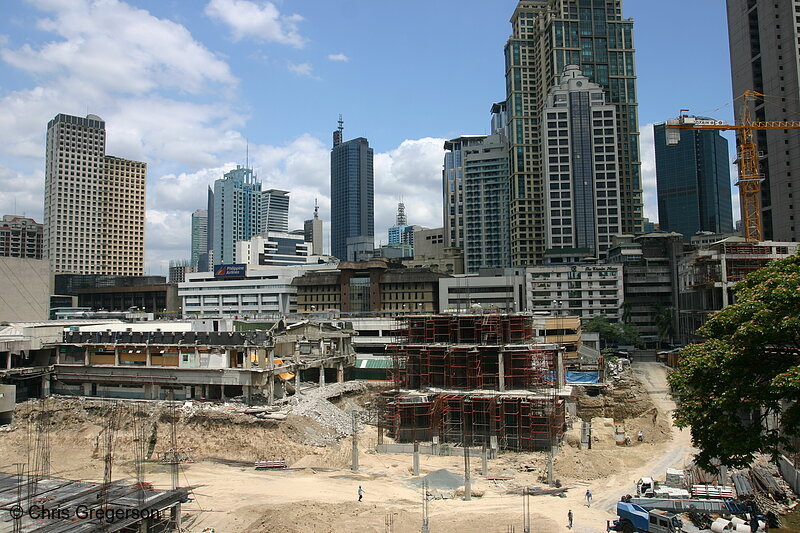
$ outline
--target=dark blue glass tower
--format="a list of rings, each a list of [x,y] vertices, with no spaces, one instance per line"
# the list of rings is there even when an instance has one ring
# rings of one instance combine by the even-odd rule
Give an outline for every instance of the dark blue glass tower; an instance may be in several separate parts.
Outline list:
[[[342,123],[340,118],[339,127],[333,136],[333,147],[331,153],[331,251],[332,255],[342,260],[354,261],[371,257],[374,246],[374,194],[373,151],[370,147],[366,138],[361,137],[342,143]]]
[[[695,131],[681,130],[679,144],[668,147],[665,138],[665,127],[663,123],[654,126],[659,224],[661,230],[682,233],[687,240],[698,231],[707,231],[715,233],[729,233],[733,231],[729,157],[728,141],[715,131]]]

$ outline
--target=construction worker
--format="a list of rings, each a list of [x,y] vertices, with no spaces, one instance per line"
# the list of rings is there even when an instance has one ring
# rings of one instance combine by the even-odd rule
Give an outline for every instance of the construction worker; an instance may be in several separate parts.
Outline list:
[[[569,510],[568,513],[568,529],[572,529],[573,525],[573,514],[572,510]]]
[[[590,490],[590,489],[587,488],[585,495],[587,503],[587,507],[589,507],[591,506],[592,498],[592,494]]]
[[[361,486],[359,484],[358,491],[358,501],[361,502],[362,500],[363,494],[364,492]]]
[[[643,442],[643,431],[640,429],[638,432],[637,439],[639,442]]]

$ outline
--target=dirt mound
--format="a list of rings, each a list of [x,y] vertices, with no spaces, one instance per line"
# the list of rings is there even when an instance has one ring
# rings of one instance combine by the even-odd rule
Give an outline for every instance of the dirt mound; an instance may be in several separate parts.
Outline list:
[[[626,368],[618,380],[613,381],[608,387],[601,389],[599,395],[591,396],[586,393],[590,388],[581,387],[577,388],[577,415],[582,419],[587,421],[592,418],[611,418],[617,421],[638,417],[656,408],[649,395],[642,385],[629,368]]]

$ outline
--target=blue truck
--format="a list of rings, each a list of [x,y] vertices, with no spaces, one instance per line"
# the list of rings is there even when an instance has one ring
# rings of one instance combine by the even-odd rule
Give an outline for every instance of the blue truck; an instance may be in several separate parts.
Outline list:
[[[619,518],[613,524],[607,524],[607,531],[615,531],[623,533],[679,533],[683,532],[683,524],[676,514],[657,509],[647,510],[635,504],[624,502],[617,502],[617,514]]]

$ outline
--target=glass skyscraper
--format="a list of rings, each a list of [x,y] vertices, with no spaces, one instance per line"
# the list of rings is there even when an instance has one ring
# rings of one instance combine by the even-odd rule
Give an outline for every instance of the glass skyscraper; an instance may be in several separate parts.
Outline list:
[[[204,209],[198,209],[192,213],[191,224],[191,266],[197,268],[199,264],[200,255],[208,253],[208,210]]]
[[[228,264],[236,261],[235,252],[237,242],[251,239],[255,235],[269,231],[288,231],[288,217],[289,201],[288,192],[272,189],[262,192],[261,185],[252,169],[238,166],[226,173],[224,177],[215,181],[213,191],[209,191],[209,203],[212,211],[208,214],[211,248],[214,264]]]
[[[546,161],[542,152],[542,115],[549,89],[557,84],[558,78],[566,65],[577,65],[587,78],[602,88],[616,113],[617,161],[620,186],[620,206],[616,208],[624,234],[642,231],[642,203],[636,87],[634,66],[633,21],[622,19],[622,0],[520,0],[512,16],[513,32],[505,47],[505,61],[511,195],[510,201],[512,262],[515,267],[541,263],[546,246],[546,202],[544,182]]]
[[[658,199],[659,226],[661,230],[682,233],[686,240],[699,231],[709,231],[715,233],[729,233],[733,231],[730,173],[728,141],[716,131],[698,131],[680,130],[680,140],[677,145],[667,146],[665,136],[665,125],[661,123],[654,126],[654,134]]]
[[[352,261],[363,260],[372,257],[374,246],[374,192],[373,151],[366,138],[361,137],[342,143],[343,126],[340,119],[339,128],[333,133],[333,147],[331,151],[331,254],[341,260]]]

